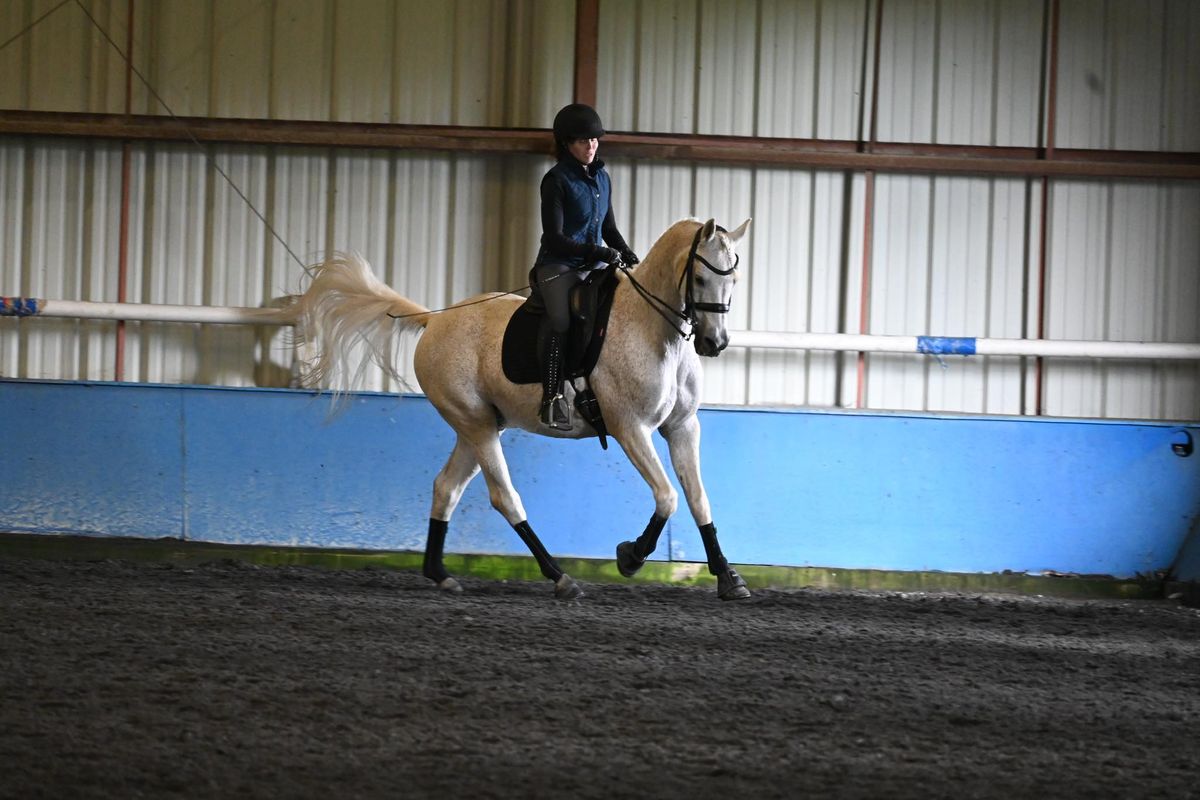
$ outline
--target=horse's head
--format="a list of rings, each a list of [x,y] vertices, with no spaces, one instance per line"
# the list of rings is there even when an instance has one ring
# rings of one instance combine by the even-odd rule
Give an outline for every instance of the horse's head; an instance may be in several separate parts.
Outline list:
[[[729,309],[734,286],[738,278],[736,249],[748,230],[751,220],[748,219],[733,231],[726,231],[709,218],[695,233],[680,282],[683,289],[684,313],[691,321],[695,349],[698,355],[715,357],[728,346],[725,316]]]

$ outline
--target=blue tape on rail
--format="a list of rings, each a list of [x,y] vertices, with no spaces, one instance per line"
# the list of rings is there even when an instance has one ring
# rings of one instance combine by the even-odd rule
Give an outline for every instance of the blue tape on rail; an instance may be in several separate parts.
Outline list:
[[[943,355],[974,355],[976,351],[976,337],[945,337],[917,336],[917,351],[924,354]]]
[[[0,316],[15,316],[20,317],[37,315],[40,310],[40,300],[33,298],[11,297],[0,297]]]

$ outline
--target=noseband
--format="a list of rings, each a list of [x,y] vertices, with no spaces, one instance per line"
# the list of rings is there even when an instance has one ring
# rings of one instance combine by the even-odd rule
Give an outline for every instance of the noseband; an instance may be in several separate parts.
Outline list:
[[[695,265],[697,261],[714,273],[723,276],[729,275],[736,269],[740,258],[735,252],[733,266],[725,270],[716,267],[697,252],[703,227],[697,230],[690,248],[688,258],[677,288],[681,288],[686,280],[686,287],[683,312],[650,292],[634,279],[628,267],[623,268],[632,285],[647,302],[676,329],[680,336],[687,340],[691,339],[692,332],[685,333],[679,325],[667,315],[664,311],[674,315],[678,320],[685,321],[690,325],[693,332],[698,323],[697,312],[728,313],[730,305],[726,303],[696,302],[693,297]],[[727,233],[726,229],[716,225],[716,230],[722,233]]]

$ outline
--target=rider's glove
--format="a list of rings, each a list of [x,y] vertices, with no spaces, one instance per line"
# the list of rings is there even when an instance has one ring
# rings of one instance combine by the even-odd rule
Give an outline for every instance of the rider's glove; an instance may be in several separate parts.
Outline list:
[[[631,249],[627,249],[621,252],[621,259],[624,264],[628,266],[632,266],[640,263],[640,259]]]
[[[595,260],[604,262],[609,264],[613,264],[621,261],[621,256],[615,249],[602,246],[597,246],[594,252],[594,256]]]

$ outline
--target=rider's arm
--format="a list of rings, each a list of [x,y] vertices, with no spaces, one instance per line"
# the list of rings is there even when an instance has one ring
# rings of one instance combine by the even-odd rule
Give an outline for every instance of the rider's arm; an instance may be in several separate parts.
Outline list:
[[[625,262],[625,264],[637,264],[637,256],[625,242],[625,238],[617,228],[617,222],[612,215],[612,203],[611,199],[608,203],[608,210],[604,216],[604,222],[600,226],[600,235],[604,237],[605,243],[617,251]]]

